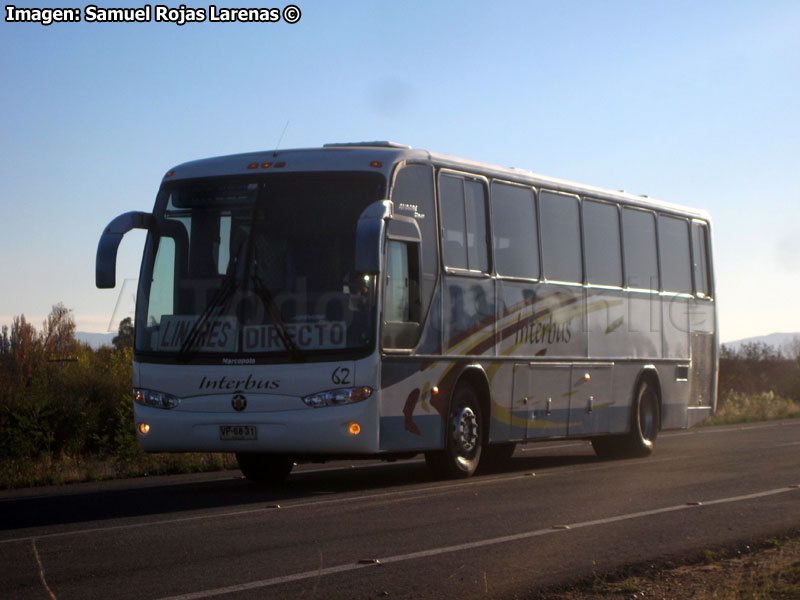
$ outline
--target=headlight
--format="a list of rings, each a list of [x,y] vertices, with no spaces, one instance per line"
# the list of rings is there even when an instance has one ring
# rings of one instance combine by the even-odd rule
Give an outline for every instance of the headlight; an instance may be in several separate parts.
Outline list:
[[[133,388],[133,395],[134,401],[142,405],[165,409],[172,409],[178,406],[181,400],[176,396],[162,392],[138,388]]]
[[[371,396],[372,392],[372,388],[368,387],[355,387],[351,388],[342,388],[331,390],[321,392],[304,397],[303,401],[309,406],[316,408],[320,407],[340,405],[359,402],[365,400]]]

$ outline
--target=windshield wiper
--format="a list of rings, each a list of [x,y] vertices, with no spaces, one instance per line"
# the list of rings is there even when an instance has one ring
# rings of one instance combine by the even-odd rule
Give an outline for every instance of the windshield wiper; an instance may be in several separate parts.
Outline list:
[[[297,362],[306,362],[306,358],[288,331],[287,325],[283,319],[276,304],[272,293],[258,276],[253,271],[252,278],[254,285],[254,290],[262,300],[266,306],[273,324],[275,327],[279,337],[290,356]]]
[[[237,282],[244,281],[244,266],[246,262],[246,256],[241,256],[247,244],[243,243],[232,257],[221,285],[192,326],[179,351],[179,355],[184,355],[190,352],[197,343],[204,325],[215,312],[223,308],[239,286]]]

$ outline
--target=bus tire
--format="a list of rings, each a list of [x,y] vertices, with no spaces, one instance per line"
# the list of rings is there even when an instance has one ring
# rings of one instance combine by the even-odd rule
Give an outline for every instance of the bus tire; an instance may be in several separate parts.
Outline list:
[[[451,400],[445,432],[445,446],[443,450],[426,452],[425,457],[428,465],[438,476],[448,478],[464,478],[472,476],[477,469],[484,448],[485,430],[480,400],[473,387],[467,383],[462,382],[457,385]]]
[[[608,436],[592,439],[592,444],[597,456],[604,459],[623,458],[638,458],[650,456],[654,450],[654,444],[660,428],[660,399],[658,390],[654,383],[647,379],[643,379],[639,384],[635,395],[629,433],[621,436]]]
[[[287,478],[293,467],[294,463],[291,458],[282,455],[263,453],[236,453],[237,462],[242,473],[250,482],[262,485],[273,485],[282,483]]]
[[[658,390],[654,383],[647,379],[643,379],[638,388],[636,396],[635,407],[632,416],[631,430],[628,437],[629,455],[635,457],[645,457],[651,455],[654,450],[654,446],[660,427],[660,399]]]

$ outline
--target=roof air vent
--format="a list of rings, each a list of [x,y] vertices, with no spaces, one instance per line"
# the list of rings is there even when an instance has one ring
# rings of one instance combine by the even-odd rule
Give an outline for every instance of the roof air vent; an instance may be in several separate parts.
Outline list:
[[[365,142],[333,143],[324,144],[324,148],[360,147],[377,147],[384,148],[407,149],[411,149],[411,146],[388,141],[363,141]]]

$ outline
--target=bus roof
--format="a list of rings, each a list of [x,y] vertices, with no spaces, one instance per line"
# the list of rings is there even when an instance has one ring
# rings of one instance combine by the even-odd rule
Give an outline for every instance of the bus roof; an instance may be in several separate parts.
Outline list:
[[[397,164],[403,162],[417,162],[433,164],[441,167],[533,186],[664,211],[710,220],[710,215],[704,210],[658,200],[646,196],[612,190],[537,174],[532,171],[510,167],[504,167],[427,151],[388,141],[370,141],[326,144],[322,147],[251,152],[203,159],[183,163],[170,170],[164,177],[164,181],[204,177],[216,177],[260,172],[355,171],[378,171],[390,178]]]

